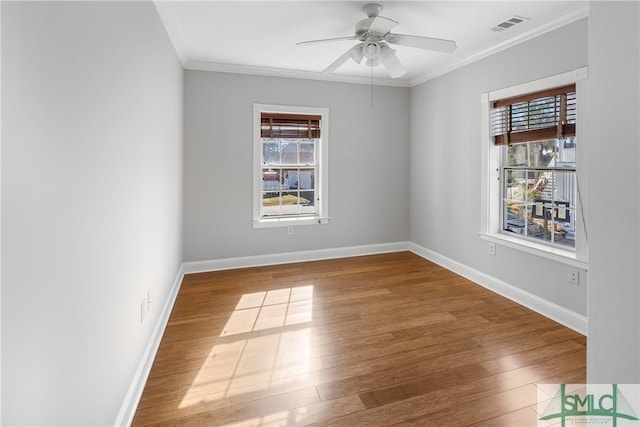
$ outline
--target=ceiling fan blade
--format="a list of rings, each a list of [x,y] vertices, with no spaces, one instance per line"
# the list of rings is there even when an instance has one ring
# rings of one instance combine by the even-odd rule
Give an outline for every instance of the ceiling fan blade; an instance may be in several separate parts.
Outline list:
[[[457,47],[455,41],[449,40],[426,37],[400,34],[389,33],[385,35],[384,40],[391,44],[411,47],[448,53],[453,52]]]
[[[403,65],[396,56],[395,51],[385,44],[382,44],[380,51],[381,61],[383,65],[387,70],[392,78],[397,78],[403,76],[407,71]]]
[[[387,34],[388,32],[399,24],[398,22],[391,19],[379,16],[371,17],[371,21],[369,25],[368,31],[372,33],[377,33],[381,35]]]
[[[344,36],[346,37],[342,37],[323,39],[314,40],[299,42],[295,44],[297,45],[306,45],[313,44],[330,42],[348,40],[356,40],[356,36]]]
[[[363,59],[362,50],[363,43],[361,43],[351,48],[325,69],[322,73],[331,73],[333,72],[347,61],[347,60],[352,59],[358,63]]]

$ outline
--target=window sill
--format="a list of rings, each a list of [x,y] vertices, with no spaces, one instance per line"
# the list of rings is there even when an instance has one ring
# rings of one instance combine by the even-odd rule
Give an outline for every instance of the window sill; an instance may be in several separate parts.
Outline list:
[[[257,220],[252,221],[252,225],[254,229],[261,228],[290,227],[293,226],[321,225],[324,224],[328,224],[330,218],[326,217],[303,217],[299,218],[273,218]]]
[[[479,233],[481,239],[487,241],[547,259],[565,264],[577,268],[582,269],[586,271],[588,267],[588,261],[576,258],[576,254],[574,252],[553,247],[538,243],[509,236],[502,234],[495,234]]]

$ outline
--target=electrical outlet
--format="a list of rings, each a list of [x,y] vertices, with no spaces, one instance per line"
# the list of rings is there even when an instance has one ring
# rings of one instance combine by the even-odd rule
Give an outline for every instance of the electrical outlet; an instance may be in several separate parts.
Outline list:
[[[495,243],[490,242],[489,244],[488,242],[488,252],[490,255],[495,256],[496,252],[496,247]]]
[[[140,321],[142,324],[145,319],[147,310],[147,299],[145,298],[143,298],[140,304]]]
[[[568,282],[577,285],[579,285],[579,273],[578,269],[573,268],[569,268],[568,273]]]
[[[287,229],[287,234],[289,235],[293,235],[294,233],[294,228],[291,226],[290,225]]]

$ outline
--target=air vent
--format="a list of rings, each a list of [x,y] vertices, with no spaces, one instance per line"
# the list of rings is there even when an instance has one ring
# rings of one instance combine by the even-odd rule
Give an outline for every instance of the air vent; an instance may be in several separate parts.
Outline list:
[[[492,31],[497,32],[503,31],[514,26],[515,25],[519,24],[529,19],[529,18],[518,16],[513,16],[513,17],[499,24],[492,28],[491,29]]]

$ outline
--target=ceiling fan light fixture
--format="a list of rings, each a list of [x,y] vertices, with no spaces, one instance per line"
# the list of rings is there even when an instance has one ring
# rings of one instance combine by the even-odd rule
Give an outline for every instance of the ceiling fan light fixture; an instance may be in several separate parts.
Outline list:
[[[350,51],[350,56],[352,60],[358,64],[360,64],[361,63],[364,56],[363,51],[363,47],[362,45],[358,45],[353,47]]]
[[[379,56],[380,48],[380,44],[378,38],[371,36],[366,39],[364,43],[362,51],[363,55],[368,59],[374,59]]]
[[[382,63],[392,77],[395,78],[400,77],[406,74],[406,70],[402,64],[398,59],[396,55],[396,51],[388,46],[386,43],[381,43],[380,52],[381,52],[380,57]]]
[[[394,54],[396,51],[388,46],[386,43],[381,43],[380,46],[380,53],[383,59],[389,56]]]
[[[368,17],[356,22],[355,34],[351,36],[305,41],[296,44],[303,45],[344,40],[358,40],[362,42],[348,50],[326,68],[322,73],[333,73],[350,58],[359,65],[366,58],[365,64],[372,67],[383,64],[393,79],[406,74],[407,70],[399,60],[394,49],[390,48],[387,44],[403,46],[446,53],[452,53],[457,47],[455,41],[414,35],[390,33],[399,23],[391,19],[379,15],[383,7],[377,3],[369,3],[362,8]]]
[[[380,57],[379,56],[372,58],[368,58],[365,63],[367,66],[374,67],[380,65],[382,62]]]

